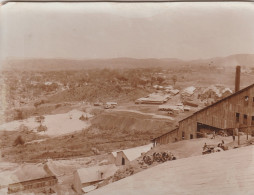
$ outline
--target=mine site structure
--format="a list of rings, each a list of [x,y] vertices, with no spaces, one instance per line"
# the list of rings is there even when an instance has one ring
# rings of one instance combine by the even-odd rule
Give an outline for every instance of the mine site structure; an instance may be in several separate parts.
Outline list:
[[[237,65],[236,69],[235,86],[235,93],[224,98],[196,112],[184,119],[179,121],[179,127],[170,131],[169,132],[158,137],[153,139],[154,145],[161,144],[165,144],[174,141],[193,139],[203,137],[214,132],[219,133],[224,132],[223,135],[232,135],[232,129],[238,128],[240,132],[241,131],[247,132],[247,135],[252,134],[254,122],[254,84],[250,85],[245,88],[240,90],[240,77],[241,67]]]

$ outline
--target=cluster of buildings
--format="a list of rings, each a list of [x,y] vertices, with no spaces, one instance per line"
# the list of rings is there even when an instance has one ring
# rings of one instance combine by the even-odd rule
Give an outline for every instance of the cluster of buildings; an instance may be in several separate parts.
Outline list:
[[[61,193],[61,187],[59,187],[63,181],[62,176],[69,175],[71,170],[76,170],[70,174],[74,175],[73,176],[72,190],[79,195],[87,193],[97,188],[104,180],[109,178],[114,175],[119,168],[123,166],[128,165],[134,160],[141,156],[141,154],[146,152],[150,150],[153,144],[143,146],[137,147],[124,150],[115,151],[110,154],[107,162],[100,163],[94,166],[88,166],[76,168],[65,164],[57,163],[51,160],[44,163],[40,163],[36,164],[28,163],[23,164],[16,169],[12,171],[5,171],[0,173],[0,194],[42,194],[52,195]]]
[[[222,130],[227,132],[228,134],[232,133],[233,129],[238,128],[243,131],[247,131],[247,134],[251,132],[254,126],[254,84],[240,90],[240,66],[237,66],[236,70],[235,85],[235,93],[232,94],[196,112],[184,119],[180,121],[178,127],[152,140],[154,145],[161,144],[165,144],[176,141],[196,138],[203,137],[205,133],[213,132],[217,132]]]

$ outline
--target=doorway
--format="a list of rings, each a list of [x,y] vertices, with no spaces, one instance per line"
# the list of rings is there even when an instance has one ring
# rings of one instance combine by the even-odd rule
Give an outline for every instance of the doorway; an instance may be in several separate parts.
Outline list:
[[[122,156],[122,165],[125,165],[125,160]]]

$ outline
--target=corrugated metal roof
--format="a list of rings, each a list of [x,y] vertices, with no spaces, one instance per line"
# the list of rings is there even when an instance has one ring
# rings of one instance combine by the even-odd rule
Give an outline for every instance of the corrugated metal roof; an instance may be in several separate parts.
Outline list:
[[[137,147],[127,149],[113,152],[112,153],[116,158],[117,152],[123,151],[122,152],[125,154],[129,161],[132,161],[136,159],[141,156],[142,153],[147,152],[151,149],[152,145],[153,144],[147,144],[149,145],[145,145]]]
[[[86,168],[82,168],[77,170],[78,175],[82,184],[96,181],[100,181],[105,179],[111,176],[116,172],[118,168],[113,164],[109,164],[111,165],[95,166]]]

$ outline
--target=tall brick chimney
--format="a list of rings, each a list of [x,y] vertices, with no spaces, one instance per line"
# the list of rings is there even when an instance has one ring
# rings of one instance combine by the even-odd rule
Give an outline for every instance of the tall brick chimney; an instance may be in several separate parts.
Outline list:
[[[235,92],[239,91],[240,89],[240,77],[241,67],[240,66],[236,66],[236,70],[235,81]]]

